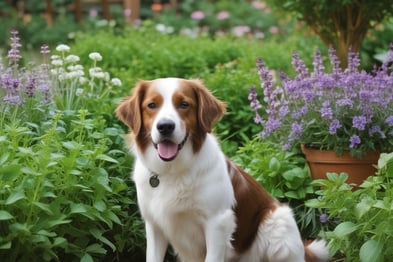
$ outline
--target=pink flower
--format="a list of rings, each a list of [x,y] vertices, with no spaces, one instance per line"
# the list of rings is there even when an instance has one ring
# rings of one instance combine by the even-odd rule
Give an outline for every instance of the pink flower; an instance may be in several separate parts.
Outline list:
[[[272,26],[269,28],[269,32],[272,34],[276,34],[279,33],[279,28],[276,26]]]
[[[130,17],[132,13],[132,11],[129,7],[128,9],[124,9],[123,15],[126,17]]]
[[[202,11],[195,11],[191,14],[191,18],[195,20],[201,20],[205,18],[205,13]]]
[[[98,15],[98,11],[97,10],[93,8],[94,9],[90,9],[89,12],[89,16],[92,17],[97,17]]]
[[[266,3],[265,2],[261,2],[256,0],[254,1],[252,1],[252,6],[256,9],[264,9],[266,7]]]
[[[219,11],[221,12],[217,13],[216,18],[219,20],[224,20],[230,17],[230,15],[228,11]]]
[[[236,36],[243,36],[245,34],[249,33],[251,30],[249,26],[243,25],[238,25],[240,26],[236,26],[232,28],[232,33]]]

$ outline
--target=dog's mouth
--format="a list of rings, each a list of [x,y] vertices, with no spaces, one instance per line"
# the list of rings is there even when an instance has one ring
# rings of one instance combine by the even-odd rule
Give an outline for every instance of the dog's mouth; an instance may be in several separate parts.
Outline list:
[[[177,156],[179,152],[183,147],[186,141],[187,141],[188,136],[187,134],[183,141],[179,144],[176,143],[168,139],[165,139],[158,143],[154,145],[157,150],[159,157],[164,161],[170,161],[174,160]]]

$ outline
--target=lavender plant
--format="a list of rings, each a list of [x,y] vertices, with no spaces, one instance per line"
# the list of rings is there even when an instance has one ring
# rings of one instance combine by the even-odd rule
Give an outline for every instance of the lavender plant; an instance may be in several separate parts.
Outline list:
[[[50,103],[51,99],[48,66],[49,66],[45,61],[46,56],[50,52],[48,46],[44,45],[41,48],[41,52],[44,62],[38,66],[30,62],[26,67],[21,67],[20,62],[22,57],[20,51],[21,45],[17,30],[12,30],[10,39],[11,41],[11,47],[6,57],[8,61],[8,65],[0,59],[0,97],[2,100],[0,107],[2,113],[1,124],[8,119],[17,120],[17,115],[19,120],[23,121],[28,119],[32,120],[37,114],[40,115],[46,106]]]
[[[332,68],[331,72],[326,72],[320,50],[315,52],[312,72],[299,57],[297,53],[293,53],[292,62],[296,75],[292,78],[279,71],[281,85],[274,85],[272,74],[261,59],[257,59],[257,66],[263,92],[263,102],[258,100],[256,87],[250,87],[249,99],[251,107],[256,113],[254,121],[264,127],[260,134],[261,138],[269,138],[280,143],[285,150],[304,144],[309,147],[333,150],[339,155],[348,150],[353,155],[360,156],[369,151],[390,151],[393,147],[393,74],[390,66],[393,61],[393,45],[392,45],[384,62],[380,68],[374,67],[371,73],[359,70],[360,61],[359,54],[349,50],[348,68],[341,70],[335,49],[329,48],[329,55]]]

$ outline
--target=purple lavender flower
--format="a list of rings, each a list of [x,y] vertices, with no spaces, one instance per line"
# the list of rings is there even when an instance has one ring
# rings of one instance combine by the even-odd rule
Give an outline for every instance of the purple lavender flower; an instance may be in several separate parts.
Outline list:
[[[307,114],[308,110],[308,106],[306,105],[302,106],[299,110],[294,110],[291,115],[292,118],[295,119],[299,119],[303,117],[303,116]]]
[[[393,125],[393,114],[392,116],[388,116],[385,120],[385,123],[390,127],[392,127]]]
[[[7,95],[3,98],[3,102],[4,101],[11,104],[20,104],[22,101],[19,95],[19,92],[20,80],[12,76],[11,72],[6,72],[5,74],[1,75],[1,80],[0,78],[2,88],[5,90],[6,94]]]
[[[257,124],[263,124],[264,121],[262,117],[257,113],[256,112],[256,116],[254,118],[254,122]]]
[[[324,224],[328,222],[329,218],[329,217],[327,213],[324,213],[320,215],[320,222]]]
[[[330,106],[330,102],[327,100],[323,102],[322,107],[320,110],[321,116],[323,119],[327,119],[328,120],[332,119],[333,115],[333,112]]]
[[[367,120],[365,116],[354,116],[352,119],[352,123],[353,127],[361,131],[366,129],[365,128],[365,127],[367,123]]]
[[[344,99],[340,99],[337,101],[337,105],[341,107],[349,106],[347,107],[352,108],[354,103],[353,100],[352,100],[348,98],[342,98]]]
[[[357,135],[352,135],[350,138],[350,148],[356,148],[361,142],[361,140],[359,136]]]
[[[29,98],[33,97],[34,93],[35,93],[36,85],[37,80],[35,75],[30,75],[27,81],[25,88],[25,92],[28,98],[29,96]]]
[[[313,63],[314,69],[314,75],[317,76],[321,75],[323,74],[325,69],[323,64],[322,59],[321,52],[318,50],[316,50],[314,54],[314,59]]]
[[[334,119],[330,124],[329,127],[329,132],[332,136],[333,135],[337,133],[337,129],[341,128],[342,126],[342,125],[338,119]]]
[[[4,102],[11,104],[17,105],[22,104],[22,101],[19,95],[13,95],[7,94],[3,99]]]
[[[329,51],[328,49],[331,64],[333,67],[333,74],[335,75],[340,73],[341,72],[340,63],[335,49],[331,47],[329,47]]]
[[[7,58],[9,59],[9,64],[12,65],[17,65],[19,60],[21,59],[20,50],[20,49],[22,45],[20,43],[20,39],[18,36],[18,31],[14,30],[11,30],[11,48],[8,52]]]
[[[292,135],[293,133],[295,137],[299,137],[301,136],[303,132],[303,128],[302,128],[301,124],[300,124],[296,122],[294,122],[293,124],[292,122],[291,129]]]
[[[296,78],[302,79],[307,77],[308,75],[309,77],[309,71],[307,67],[305,65],[304,61],[300,59],[298,54],[297,52],[293,52],[292,59],[292,64],[294,68],[297,73],[297,77]]]
[[[282,124],[283,123],[279,120],[275,119],[268,119],[265,123],[265,128],[263,132],[261,134],[262,137],[266,137],[272,133],[279,128]]]
[[[254,86],[252,86],[251,88],[250,86],[250,90],[248,98],[249,102],[250,100],[250,105],[253,110],[257,110],[261,108],[262,107],[258,99],[257,98],[257,94]]]
[[[369,135],[372,136],[377,133],[381,136],[380,137],[384,139],[385,137],[386,139],[386,136],[384,132],[382,131],[380,126],[376,125],[374,126],[372,126],[369,131]]]
[[[46,45],[42,45],[41,48],[40,53],[45,55],[50,53],[50,51],[49,46],[45,44]]]
[[[356,73],[358,70],[359,65],[360,67],[360,61],[359,54],[357,52],[353,52],[351,47],[350,49],[349,47],[348,54],[348,73]]]

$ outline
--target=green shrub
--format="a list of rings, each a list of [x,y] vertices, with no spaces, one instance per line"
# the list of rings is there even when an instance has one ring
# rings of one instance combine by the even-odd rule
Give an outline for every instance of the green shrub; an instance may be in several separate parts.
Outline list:
[[[144,244],[143,226],[140,219],[136,202],[135,190],[129,178],[131,167],[131,158],[124,148],[123,138],[124,130],[112,119],[114,105],[110,97],[111,84],[119,84],[119,81],[110,81],[110,76],[97,66],[97,54],[93,55],[93,71],[85,72],[82,65],[76,66],[77,56],[65,54],[70,48],[64,45],[57,48],[60,54],[52,57],[52,64],[32,65],[26,68],[20,67],[20,45],[17,32],[12,31],[11,47],[6,60],[0,64],[0,108],[2,113],[0,119],[0,259],[5,261],[39,261],[46,260],[89,261],[102,259],[108,256],[133,253],[140,254]],[[41,50],[45,54],[50,50],[46,47]],[[82,75],[86,76],[85,81],[80,82]]]
[[[393,251],[390,244],[393,239],[393,219],[392,215],[393,191],[392,181],[393,173],[393,153],[388,154],[382,154],[378,162],[378,171],[376,176],[371,176],[365,181],[355,190],[353,186],[346,183],[348,175],[344,173],[340,174],[328,173],[327,175],[328,179],[314,181],[314,185],[322,188],[316,193],[320,196],[307,202],[308,206],[316,208],[322,208],[326,210],[326,221],[332,221],[335,226],[332,228],[327,228],[323,234],[325,238],[329,240],[329,248],[332,255],[337,253],[342,254],[349,261],[365,261],[369,262],[378,261],[390,261],[393,255]]]

